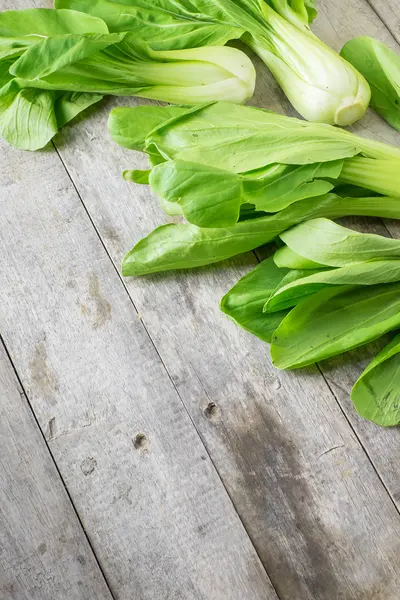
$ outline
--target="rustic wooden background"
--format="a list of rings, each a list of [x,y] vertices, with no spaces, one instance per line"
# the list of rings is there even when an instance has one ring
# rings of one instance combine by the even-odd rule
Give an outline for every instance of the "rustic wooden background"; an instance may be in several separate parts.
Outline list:
[[[111,106],[136,104],[134,99],[108,99],[73,126],[65,128],[45,151],[27,154],[0,143],[0,324],[3,342],[0,351],[0,599],[14,600],[398,600],[400,596],[400,429],[382,429],[358,418],[348,398],[351,386],[380,343],[298,373],[277,372],[271,365],[265,345],[237,327],[218,311],[219,298],[258,261],[252,252],[221,265],[188,272],[122,280],[118,267],[126,249],[166,218],[146,186],[137,186],[121,180],[122,169],[145,166],[144,156],[118,148],[107,134],[106,121]],[[336,50],[354,35],[373,35],[400,52],[400,10],[398,0],[320,0],[315,32]],[[294,114],[265,67],[257,63],[259,75],[254,105]],[[353,131],[399,145],[400,136],[371,112]],[[357,220],[353,224],[388,235],[400,236],[399,226],[392,222]],[[0,0],[1,10],[52,5],[34,0]]]

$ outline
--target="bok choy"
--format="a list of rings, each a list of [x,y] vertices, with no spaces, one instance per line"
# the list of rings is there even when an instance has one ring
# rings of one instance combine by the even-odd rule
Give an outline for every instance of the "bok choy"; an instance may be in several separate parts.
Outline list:
[[[297,111],[308,120],[344,126],[353,123],[364,115],[370,101],[370,89],[363,76],[349,63],[328,47],[311,32],[310,25],[316,15],[315,0],[220,0],[213,2],[205,0],[125,0],[118,2],[103,0],[56,0],[56,7],[81,10],[104,19],[112,31],[130,30],[145,39],[156,49],[171,49],[206,45],[216,43],[225,43],[230,39],[239,38],[257,53],[270,70]]]
[[[99,18],[70,10],[29,9],[21,11],[7,11],[0,14],[0,133],[11,144],[19,148],[33,150],[43,147],[61,127],[82,110],[100,99],[105,94],[136,96],[192,105],[218,99],[239,103],[245,102],[253,93],[255,82],[255,71],[250,59],[241,51],[227,46],[215,47],[211,46],[178,50],[154,50],[132,32],[110,33],[105,22]]]

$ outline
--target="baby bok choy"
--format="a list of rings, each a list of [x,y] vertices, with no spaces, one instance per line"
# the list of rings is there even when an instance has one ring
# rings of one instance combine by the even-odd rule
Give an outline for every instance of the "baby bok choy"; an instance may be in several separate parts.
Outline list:
[[[154,50],[132,32],[110,33],[104,20],[80,12],[69,10],[30,9],[21,11],[6,11],[0,14],[0,134],[11,144],[21,149],[35,150],[44,146],[54,135],[61,126],[68,122],[83,109],[97,101],[105,94],[143,97],[191,105],[219,99],[239,103],[245,102],[253,93],[255,82],[255,71],[250,59],[241,51],[227,46],[215,47],[211,46],[178,50]]]
[[[311,32],[310,25],[316,15],[315,0],[220,0],[213,2],[206,0],[166,0],[125,0],[120,3],[104,0],[56,0],[57,7],[78,9],[103,18],[109,26],[111,31],[120,31],[122,26],[149,41],[153,48],[177,48],[207,45],[215,42],[224,43],[230,39],[239,38],[257,53],[270,70],[297,111],[308,120],[344,126],[353,123],[364,115],[370,101],[370,89],[365,79],[354,67],[326,45]]]
[[[309,123],[258,109],[219,102],[190,109],[179,107],[155,107],[117,108],[110,112],[109,128],[113,138],[124,147],[144,151],[148,154],[151,168],[144,171],[125,171],[125,178],[140,183],[149,183],[161,199],[161,205],[167,214],[184,216],[191,225],[168,225],[157,229],[131,251],[124,261],[124,274],[129,275],[208,264],[254,248],[271,240],[281,232],[299,222],[319,216],[329,217],[330,213],[314,213],[319,206],[323,208],[328,193],[342,185],[345,180],[358,188],[365,186],[377,193],[391,193],[390,197],[369,198],[365,214],[383,215],[385,210],[397,212],[400,202],[397,173],[400,162],[400,150],[324,124]],[[361,203],[349,198],[343,214],[351,214],[355,205],[356,214]],[[368,167],[368,175],[362,175],[363,160],[370,160],[375,168]],[[394,177],[382,176],[379,170],[388,165]]]
[[[298,225],[280,235],[285,245],[274,254],[274,261],[277,269],[283,269],[281,278],[273,292],[268,294],[262,310],[268,315],[274,314],[278,316],[287,311],[272,336],[271,353],[274,364],[281,369],[299,368],[350,350],[371,341],[400,326],[399,298],[400,284],[400,241],[376,235],[360,233],[338,225],[327,219],[319,218]]]

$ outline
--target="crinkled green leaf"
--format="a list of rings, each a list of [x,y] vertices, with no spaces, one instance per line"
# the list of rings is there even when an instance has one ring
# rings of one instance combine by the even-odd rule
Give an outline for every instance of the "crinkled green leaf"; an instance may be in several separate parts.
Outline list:
[[[342,353],[367,343],[400,326],[400,282],[370,286],[340,286],[321,290],[301,302],[288,314],[274,333],[271,348],[271,354],[274,365],[281,369],[300,368]]]
[[[233,320],[239,326],[255,335],[265,342],[271,342],[273,333],[286,315],[287,311],[271,314],[263,314],[263,306],[282,279],[289,271],[277,268],[272,258],[268,258],[241,279],[222,299],[220,304],[221,310]]]
[[[397,426],[400,422],[400,338],[398,334],[375,358],[369,365],[357,381],[352,390],[351,397],[355,407],[361,416],[381,426]]]
[[[361,72],[367,80],[371,88],[371,106],[393,127],[400,130],[400,56],[393,51],[386,45],[371,37],[361,36],[347,42],[341,51],[341,55]]]

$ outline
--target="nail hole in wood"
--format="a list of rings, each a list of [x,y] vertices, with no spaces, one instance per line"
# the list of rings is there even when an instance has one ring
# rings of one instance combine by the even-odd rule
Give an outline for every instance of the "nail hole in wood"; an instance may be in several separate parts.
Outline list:
[[[141,433],[138,433],[133,440],[133,444],[135,449],[143,451],[147,450],[149,446],[149,441],[145,434]]]
[[[220,409],[216,403],[211,401],[211,403],[210,401],[206,407],[205,406],[204,413],[205,417],[210,420],[214,420],[218,418],[220,415]]]

